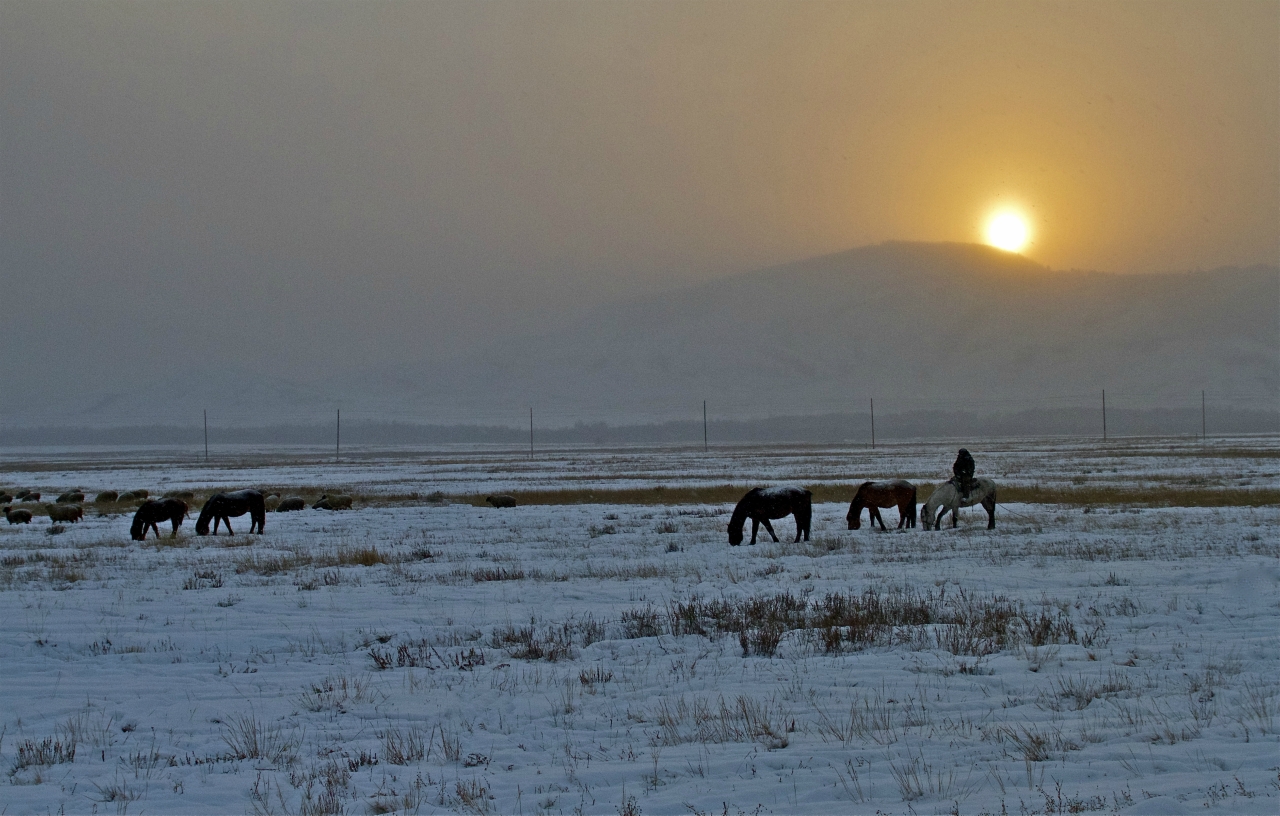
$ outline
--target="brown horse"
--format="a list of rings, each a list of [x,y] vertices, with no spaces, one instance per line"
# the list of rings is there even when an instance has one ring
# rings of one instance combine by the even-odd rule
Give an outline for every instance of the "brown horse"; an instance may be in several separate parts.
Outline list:
[[[886,529],[878,508],[897,507],[900,517],[897,529],[916,527],[917,520],[916,509],[917,486],[901,479],[884,482],[867,481],[860,486],[852,501],[847,515],[848,529],[853,530],[860,529],[860,518],[863,507],[867,507],[872,530],[878,520],[882,530]]]
[[[770,519],[780,519],[793,514],[797,523],[796,541],[808,540],[812,513],[811,502],[811,491],[793,487],[774,487],[770,488],[754,488],[745,495],[735,507],[728,526],[729,543],[734,546],[740,545],[744,537],[744,525],[747,518],[752,520],[752,534],[751,545],[755,544],[759,527],[762,523],[776,544],[778,539],[770,523]]]
[[[131,539],[139,541],[145,540],[147,529],[153,530],[159,539],[158,522],[168,520],[172,525],[172,537],[176,537],[177,530],[188,513],[188,505],[179,498],[166,498],[161,500],[148,500],[138,508],[131,526]]]

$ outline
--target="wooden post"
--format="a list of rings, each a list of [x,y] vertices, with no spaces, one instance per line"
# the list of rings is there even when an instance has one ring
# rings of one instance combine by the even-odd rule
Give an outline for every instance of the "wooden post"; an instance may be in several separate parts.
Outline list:
[[[1102,391],[1102,413],[1103,427],[1104,441],[1107,441],[1108,437],[1107,430],[1106,409],[1105,390],[1104,388]]]
[[[876,446],[875,437],[874,407],[874,398],[871,398],[870,402],[871,420],[871,446],[874,451]]]
[[[206,459],[206,464],[209,460],[208,440],[207,425],[207,409],[203,409],[204,425],[204,443]]]
[[[703,402],[704,438],[704,452],[709,451],[708,441],[707,418],[707,403],[705,399]]]
[[[338,462],[340,457],[340,407],[337,411],[336,433],[335,446],[335,462]]]

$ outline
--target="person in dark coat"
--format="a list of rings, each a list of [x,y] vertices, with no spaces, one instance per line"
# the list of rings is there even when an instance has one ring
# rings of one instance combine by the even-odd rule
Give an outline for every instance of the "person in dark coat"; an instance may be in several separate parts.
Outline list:
[[[968,449],[961,448],[953,467],[954,480],[964,499],[968,499],[972,486],[976,464]]]

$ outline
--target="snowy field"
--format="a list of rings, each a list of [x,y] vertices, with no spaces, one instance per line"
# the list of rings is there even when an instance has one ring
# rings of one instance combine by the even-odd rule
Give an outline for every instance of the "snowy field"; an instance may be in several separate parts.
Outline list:
[[[816,504],[811,542],[794,544],[791,520],[774,524],[783,543],[728,547],[729,504],[573,504],[496,509],[406,496],[464,496],[505,490],[856,482],[869,477],[945,478],[957,446],[901,444],[879,448],[566,449],[543,451],[457,449],[349,451],[337,465],[318,451],[220,451],[211,465],[182,450],[0,450],[0,486],[41,492],[270,486],[341,488],[363,497],[352,512],[268,514],[265,534],[197,537],[189,520],[175,539],[130,541],[128,515],[101,515],[88,503],[85,521],[49,536],[47,519],[0,529],[0,813],[603,813],[607,814],[928,813],[1277,813],[1280,797],[1280,507],[1004,504],[991,532],[982,512],[964,511],[958,530],[847,531],[844,503]],[[982,474],[1013,485],[1272,490],[1280,486],[1280,439],[1256,438],[1194,443],[1185,440],[1012,442],[972,446]]]

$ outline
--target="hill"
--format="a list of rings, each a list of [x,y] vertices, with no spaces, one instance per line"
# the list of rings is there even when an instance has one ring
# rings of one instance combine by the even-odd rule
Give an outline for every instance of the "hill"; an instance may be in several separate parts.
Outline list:
[[[455,386],[478,400],[495,393],[528,394],[530,400],[574,404],[660,404],[708,396],[719,401],[793,413],[865,404],[868,395],[900,404],[1049,404],[1109,388],[1147,406],[1181,402],[1202,389],[1217,393],[1280,394],[1280,269],[1269,267],[1151,275],[1121,275],[1048,269],[1017,255],[969,244],[886,243],[776,267],[595,310],[574,326],[498,345],[472,364]]]

